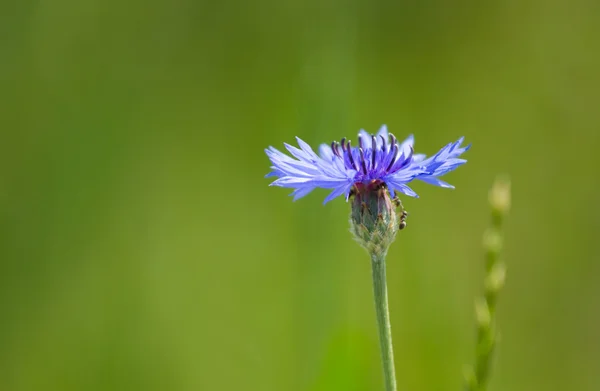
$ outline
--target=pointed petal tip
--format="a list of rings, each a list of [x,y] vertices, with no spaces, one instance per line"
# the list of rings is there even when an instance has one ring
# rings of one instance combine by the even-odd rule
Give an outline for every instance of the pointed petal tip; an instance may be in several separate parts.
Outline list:
[[[460,147],[463,142],[464,142],[465,138],[465,136],[461,136],[456,142],[456,147]],[[463,153],[467,151],[471,148],[472,144],[473,143],[469,143],[469,144],[463,147],[462,148],[462,152],[460,153]]]
[[[327,203],[331,201],[338,196],[334,197],[331,197],[331,194],[327,196],[324,200],[322,204],[322,205],[326,205]]]
[[[380,128],[377,133],[377,136],[383,136],[386,140],[387,141],[387,138],[389,135],[388,131],[387,126],[386,124],[382,124]]]
[[[297,136],[295,136],[295,138],[299,147],[303,150],[304,150],[304,146],[309,145],[306,142],[299,137]]]
[[[299,137],[297,136],[295,136],[295,138],[298,144],[301,148],[304,146],[309,146],[309,144],[307,143]]]

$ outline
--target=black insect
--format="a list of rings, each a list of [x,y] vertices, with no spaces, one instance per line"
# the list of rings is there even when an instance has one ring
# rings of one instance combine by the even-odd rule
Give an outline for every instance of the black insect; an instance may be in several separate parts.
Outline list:
[[[407,227],[406,219],[408,216],[408,212],[404,209],[402,204],[399,198],[397,196],[392,199],[392,201],[397,208],[402,208],[402,212],[400,215],[400,222],[398,226],[399,230],[401,230]]]
[[[400,216],[399,230],[405,229],[407,225],[406,221],[407,216],[408,218],[408,212],[404,210],[403,210]]]

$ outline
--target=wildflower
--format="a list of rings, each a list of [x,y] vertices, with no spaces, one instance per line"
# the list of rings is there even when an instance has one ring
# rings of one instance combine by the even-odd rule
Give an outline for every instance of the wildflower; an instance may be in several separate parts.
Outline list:
[[[412,135],[402,142],[398,142],[395,136],[387,131],[385,124],[376,135],[370,135],[362,129],[358,135],[358,146],[352,146],[351,141],[344,138],[339,142],[332,142],[331,145],[321,144],[318,156],[307,143],[297,138],[300,149],[285,143],[286,148],[294,158],[287,155],[272,147],[265,150],[273,165],[272,170],[266,177],[278,177],[270,186],[293,188],[292,194],[296,200],[308,194],[317,187],[333,190],[325,199],[324,203],[343,195],[347,201],[351,194],[356,194],[367,188],[376,190],[383,186],[387,188],[393,198],[396,191],[412,197],[419,197],[407,184],[415,179],[441,187],[452,188],[454,187],[438,178],[467,162],[460,155],[469,149],[470,145],[461,148],[463,138],[447,145],[434,155],[428,158],[422,154],[413,154],[414,139]]]
[[[344,138],[339,142],[333,142],[329,145],[321,144],[318,156],[307,143],[297,138],[300,149],[285,143],[286,148],[293,158],[272,147],[265,150],[273,165],[268,177],[278,177],[271,185],[292,188],[294,200],[304,197],[316,188],[332,189],[331,193],[325,198],[324,204],[340,195],[352,200],[350,218],[351,231],[359,244],[366,249],[371,258],[375,304],[386,390],[395,391],[396,385],[386,280],[386,254],[399,229],[405,228],[407,213],[394,193],[398,192],[414,197],[418,195],[406,184],[416,179],[435,185],[448,188],[453,187],[438,178],[467,162],[458,157],[471,146],[461,147],[463,138],[447,145],[434,155],[428,158],[422,154],[414,154],[412,135],[400,143],[383,125],[376,135],[370,135],[363,130],[359,132],[358,145],[354,146]]]

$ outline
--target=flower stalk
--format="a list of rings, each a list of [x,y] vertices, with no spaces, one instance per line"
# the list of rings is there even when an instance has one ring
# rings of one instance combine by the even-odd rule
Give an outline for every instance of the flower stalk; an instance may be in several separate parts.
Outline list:
[[[474,367],[467,368],[465,375],[465,391],[485,391],[490,377],[491,362],[497,339],[496,322],[495,318],[497,298],[500,291],[504,284],[506,272],[506,267],[500,256],[503,238],[502,233],[503,221],[510,208],[510,182],[506,179],[496,179],[489,195],[489,199],[492,212],[491,225],[484,235],[484,247],[486,256],[485,263],[486,272],[484,283],[484,295],[476,301],[475,306],[477,329],[476,357]]]
[[[393,352],[390,318],[388,305],[385,254],[371,256],[374,297],[382,360],[385,386],[386,391],[397,391],[394,363]]]

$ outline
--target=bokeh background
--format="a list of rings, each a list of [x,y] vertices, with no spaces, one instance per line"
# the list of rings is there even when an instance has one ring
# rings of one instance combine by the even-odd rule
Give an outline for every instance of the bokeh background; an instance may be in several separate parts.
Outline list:
[[[222,1],[8,0],[0,5],[0,390],[254,390],[259,391],[382,390],[382,383],[368,258],[348,234],[348,205],[341,199],[323,206],[324,190],[292,204],[287,190],[268,187],[269,162],[262,149],[301,137],[312,145],[354,135],[361,127],[374,132],[385,122],[399,138],[414,132],[418,151],[430,154],[462,135],[474,145],[467,155],[470,163],[445,177],[457,187],[454,191],[416,183],[419,200],[405,199],[410,223],[389,252],[388,275],[397,372],[400,390],[461,390],[463,364],[473,361],[474,337],[473,299],[482,292],[482,234],[488,223],[487,191],[498,172],[512,176],[513,206],[506,230],[507,285],[501,295],[498,316],[501,338],[490,390],[600,390],[600,207],[598,203],[600,155],[600,2],[587,0],[475,1]]]

